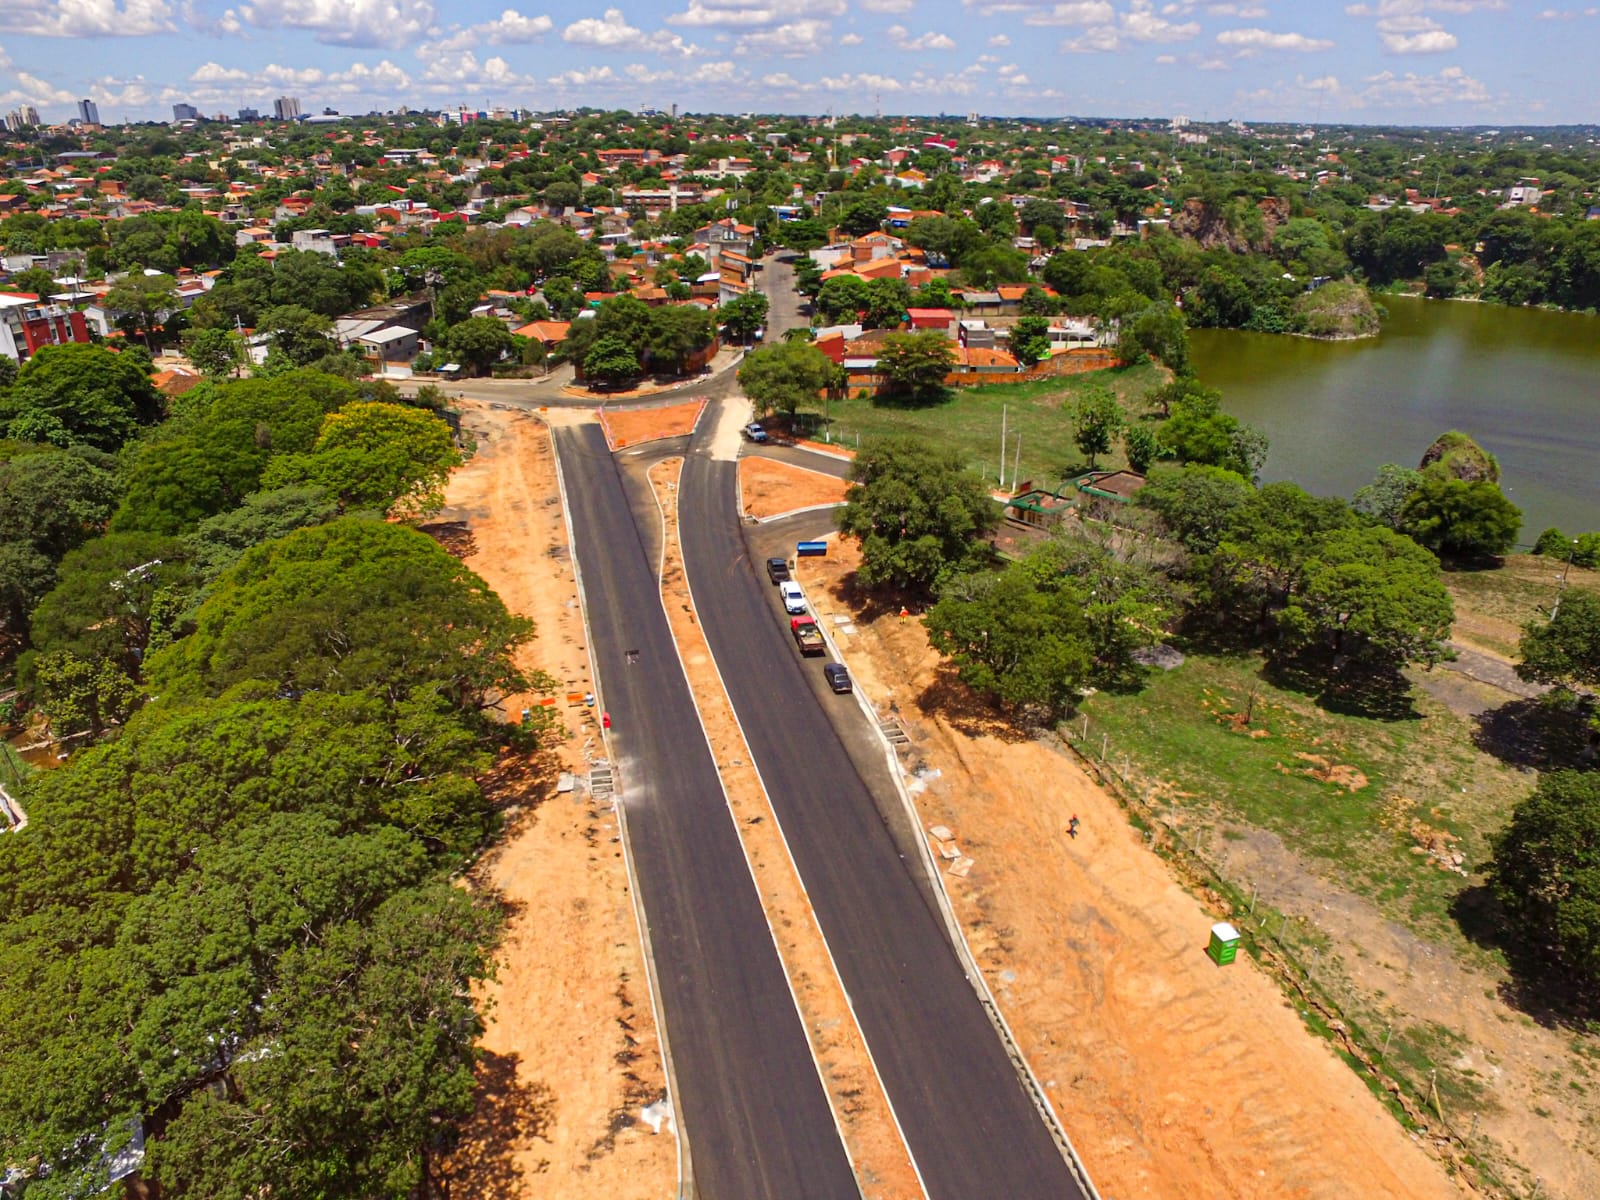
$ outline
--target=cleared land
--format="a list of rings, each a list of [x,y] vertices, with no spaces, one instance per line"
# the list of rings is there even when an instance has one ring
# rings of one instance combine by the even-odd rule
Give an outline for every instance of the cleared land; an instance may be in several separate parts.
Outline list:
[[[542,761],[506,758],[485,785],[505,810],[507,834],[473,871],[472,884],[496,891],[511,910],[496,977],[481,994],[486,1022],[477,1112],[447,1170],[454,1195],[513,1199],[549,1190],[574,1200],[650,1200],[672,1194],[676,1179],[676,1144],[669,1124],[658,1134],[640,1119],[643,1108],[664,1096],[665,1080],[628,883],[610,807],[555,791],[558,770],[581,771],[595,732],[592,709],[567,705],[564,693],[591,687],[583,630],[547,428],[532,417],[463,402],[465,425],[477,440],[477,453],[451,480],[442,531],[512,610],[535,619],[539,636],[523,653],[523,667],[544,669],[561,683],[554,707],[568,736]],[[505,701],[510,716],[549,697],[518,696]]]
[[[648,408],[605,408],[599,415],[609,445],[614,450],[647,442],[685,435],[692,431],[705,404],[702,399],[681,404]]]
[[[846,481],[827,474],[768,459],[746,456],[739,460],[740,495],[745,513],[760,520],[815,506],[842,503],[848,486]]]
[[[1103,1194],[1123,1200],[1140,1197],[1454,1197],[1460,1194],[1443,1169],[1386,1112],[1326,1044],[1313,1036],[1273,982],[1245,961],[1220,970],[1202,953],[1214,913],[1176,882],[1169,865],[1148,848],[1117,803],[1056,746],[1015,736],[942,669],[917,620],[866,614],[847,583],[857,558],[847,542],[824,559],[801,559],[799,575],[838,637],[841,653],[881,712],[891,706],[913,742],[905,757],[922,822],[939,847],[953,901],[991,985]],[[1079,837],[1067,833],[1071,816],[1080,817]]]

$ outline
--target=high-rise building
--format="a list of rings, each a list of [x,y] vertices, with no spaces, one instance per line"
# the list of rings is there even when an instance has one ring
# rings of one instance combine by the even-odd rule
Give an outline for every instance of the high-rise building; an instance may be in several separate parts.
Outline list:
[[[301,112],[299,98],[281,97],[274,101],[274,116],[278,121],[299,119]]]
[[[39,126],[41,122],[36,108],[30,105],[24,105],[21,110],[24,126],[33,127]]]
[[[255,107],[245,107],[239,109],[237,115],[237,120],[241,122],[254,122],[260,120],[260,113]]]
[[[9,131],[16,132],[27,128],[39,126],[40,122],[37,111],[33,106],[24,105],[8,113],[4,120],[5,128]]]
[[[189,121],[197,121],[201,119],[199,110],[193,105],[188,103],[177,103],[172,106],[174,122]]]
[[[77,110],[80,121],[86,124],[95,125],[101,125],[97,104],[91,99],[82,99],[77,102]]]

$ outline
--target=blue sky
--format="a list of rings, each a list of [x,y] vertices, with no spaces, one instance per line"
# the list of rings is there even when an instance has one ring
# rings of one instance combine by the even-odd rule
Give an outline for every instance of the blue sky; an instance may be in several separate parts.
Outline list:
[[[174,101],[191,101],[208,114],[269,105],[276,95],[298,96],[305,111],[505,105],[535,108],[670,106],[687,111],[736,111],[1032,114],[1422,124],[1600,123],[1600,5],[1582,2],[1564,8],[1512,0],[1362,0],[1357,3],[1145,0],[627,0],[506,7],[507,0],[0,0],[0,110],[31,102],[46,120],[66,118],[78,97],[95,98],[104,119],[169,119]]]

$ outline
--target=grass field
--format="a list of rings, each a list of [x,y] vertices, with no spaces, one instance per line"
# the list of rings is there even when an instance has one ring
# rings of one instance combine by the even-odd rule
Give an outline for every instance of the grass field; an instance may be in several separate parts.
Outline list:
[[[1069,405],[1083,388],[1094,385],[1109,386],[1118,396],[1131,419],[1139,419],[1145,410],[1144,395],[1167,380],[1161,368],[1147,364],[1046,381],[954,390],[946,402],[921,408],[896,407],[853,398],[829,404],[833,441],[852,446],[860,439],[893,434],[911,434],[960,453],[967,466],[997,484],[1003,408],[1008,437],[1006,479],[1011,480],[1017,434],[1021,435],[1020,479],[1050,486],[1088,469],[1088,463],[1075,445]],[[1125,466],[1120,444],[1096,464],[1101,467]]]
[[[1171,672],[1154,672],[1143,690],[1135,695],[1096,694],[1083,705],[1093,731],[1103,735],[1113,764],[1128,756],[1130,777],[1141,783],[1190,830],[1228,836],[1243,825],[1268,830],[1340,885],[1371,899],[1387,914],[1432,937],[1464,945],[1448,910],[1452,899],[1470,881],[1416,853],[1415,822],[1446,835],[1441,842],[1462,852],[1469,872],[1488,856],[1488,840],[1531,787],[1531,779],[1475,747],[1471,723],[1418,691],[1416,720],[1388,721],[1328,713],[1308,697],[1273,687],[1260,678],[1258,658],[1196,655]]]

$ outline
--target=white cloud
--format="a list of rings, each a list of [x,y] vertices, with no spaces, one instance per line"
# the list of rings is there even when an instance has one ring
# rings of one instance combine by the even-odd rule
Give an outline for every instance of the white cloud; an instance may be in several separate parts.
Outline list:
[[[698,53],[698,47],[685,43],[681,36],[661,31],[649,34],[628,24],[620,9],[608,8],[600,18],[583,18],[568,25],[562,32],[562,39],[571,44],[588,46],[604,51],[624,53],[639,52],[655,53],[664,56],[688,56]],[[583,71],[567,71],[557,78],[581,75]]]
[[[865,11],[884,14],[899,15],[909,12],[914,6],[914,0],[861,0],[861,6]]]
[[[1363,80],[1365,86],[1350,97],[1356,107],[1435,107],[1451,104],[1463,104],[1476,107],[1489,105],[1493,98],[1482,82],[1468,75],[1459,67],[1448,67],[1433,75],[1382,73]]]
[[[1030,13],[1025,19],[1025,24],[1039,26],[1096,26],[1112,24],[1117,16],[1113,6],[1105,0],[1069,0],[1069,2],[1052,4],[1047,11]]]
[[[85,38],[92,37],[143,36],[176,31],[173,5],[165,0],[87,0],[6,0],[0,7],[0,31],[47,37]]]
[[[1011,40],[1006,34],[998,34],[990,37],[986,43],[991,47],[995,47],[999,48],[1008,47],[1012,44]]]
[[[1251,53],[1267,50],[1305,52],[1321,51],[1333,48],[1334,44],[1331,40],[1313,38],[1297,33],[1277,33],[1257,28],[1246,28],[1223,31],[1216,36],[1217,43],[1244,53]]]
[[[597,84],[613,82],[618,78],[608,65],[581,69],[572,69],[550,78],[546,81],[550,87],[560,90],[589,87]]]
[[[318,42],[348,46],[402,46],[414,43],[433,25],[436,10],[430,0],[255,0],[238,6],[237,13],[248,24],[263,29],[282,28],[311,30]],[[224,14],[224,20],[233,15],[233,9]]]
[[[830,26],[826,21],[807,19],[782,25],[770,30],[757,31],[743,35],[735,42],[734,53],[741,55],[792,57],[806,57],[819,53],[828,46]]]
[[[930,50],[952,50],[956,48],[955,40],[944,34],[930,31],[911,38],[908,30],[903,25],[893,25],[886,30],[886,34],[895,48],[904,51],[918,52]]]
[[[860,34],[852,32],[841,36],[838,40],[839,46],[852,46],[862,44],[865,40]]]
[[[768,4],[742,2],[736,0],[690,0],[688,8],[685,12],[668,14],[664,19],[668,25],[702,28],[707,27],[749,28],[772,24],[781,20],[783,15],[777,8]]]
[[[1115,14],[1115,22],[1108,20],[1090,22],[1080,36],[1062,41],[1059,49],[1068,53],[1103,53],[1125,49],[1131,43],[1170,43],[1189,40],[1200,34],[1200,24],[1192,21],[1179,23],[1167,17],[1188,15],[1188,6],[1170,4],[1157,14],[1150,0],[1131,0],[1127,11]],[[1060,24],[1055,15],[1061,9],[1078,10],[1086,17],[1096,4],[1055,4],[1049,17],[1029,18],[1027,23],[1044,24]]]
[[[547,15],[530,17],[511,9],[505,9],[497,19],[471,27],[474,31],[482,35],[485,41],[493,45],[525,44],[540,40],[553,29],[553,19]]]
[[[1381,42],[1388,52],[1396,54],[1421,54],[1447,52],[1456,48],[1460,42],[1454,35],[1440,28],[1433,28],[1412,32],[1397,30],[1381,32]]]
[[[1206,5],[1205,11],[1209,15],[1213,16],[1252,20],[1265,18],[1268,14],[1266,8],[1260,5],[1247,3],[1215,3]]]

